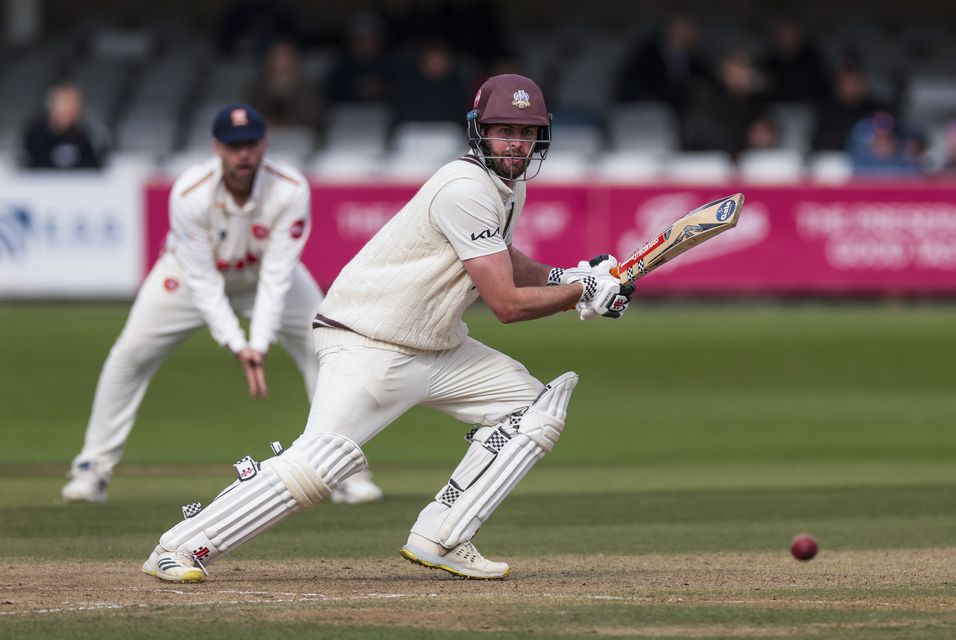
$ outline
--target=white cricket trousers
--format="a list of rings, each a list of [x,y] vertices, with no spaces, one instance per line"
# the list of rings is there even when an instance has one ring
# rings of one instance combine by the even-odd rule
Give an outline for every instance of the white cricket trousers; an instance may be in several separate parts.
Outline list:
[[[159,259],[139,290],[123,330],[110,352],[99,377],[82,451],[74,460],[73,466],[89,461],[97,472],[108,478],[121,456],[137,412],[151,379],[169,352],[205,323],[201,313],[193,304],[179,265],[170,253]],[[312,395],[318,366],[314,356],[311,323],[323,295],[309,272],[301,263],[295,270],[282,315],[277,338],[293,359],[303,376],[308,394]],[[230,304],[239,316],[249,317],[253,310],[256,290],[254,286],[228,295]],[[240,375],[236,380],[237,385],[243,381]]]
[[[442,351],[406,353],[388,349],[387,345],[345,330],[323,327],[315,329],[315,345],[318,356],[319,372],[310,413],[305,433],[336,433],[347,437],[361,446],[418,403],[433,408],[467,424],[493,425],[512,412],[533,402],[545,386],[530,374],[524,366],[515,360],[469,337],[458,347]]]

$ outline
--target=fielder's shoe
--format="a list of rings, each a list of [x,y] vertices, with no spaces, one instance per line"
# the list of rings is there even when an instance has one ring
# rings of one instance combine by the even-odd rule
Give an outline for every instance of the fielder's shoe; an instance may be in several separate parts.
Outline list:
[[[62,500],[67,503],[79,503],[83,502],[102,503],[107,502],[107,492],[108,480],[93,470],[90,463],[83,463],[73,468],[69,474],[70,480],[61,490]]]
[[[444,570],[456,576],[471,579],[502,579],[509,575],[511,569],[507,563],[490,561],[484,557],[470,541],[464,542],[449,550],[434,542],[414,533],[410,533],[407,544],[400,551],[401,555],[409,561],[426,567]]]
[[[357,504],[377,501],[383,499],[383,492],[371,479],[371,474],[367,471],[361,471],[349,477],[331,491],[330,499],[333,503],[350,504]]]
[[[163,581],[181,583],[194,583],[204,581],[205,572],[197,566],[196,562],[188,553],[180,551],[167,551],[161,546],[157,546],[143,565],[142,571]]]

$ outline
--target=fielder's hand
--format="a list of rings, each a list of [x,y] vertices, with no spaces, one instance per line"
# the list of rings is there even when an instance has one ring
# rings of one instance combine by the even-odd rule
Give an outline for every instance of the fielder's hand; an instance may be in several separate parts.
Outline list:
[[[247,347],[240,350],[236,355],[236,357],[242,366],[246,376],[250,398],[264,400],[268,398],[268,393],[265,380],[264,368],[265,360],[264,354],[260,352]]]

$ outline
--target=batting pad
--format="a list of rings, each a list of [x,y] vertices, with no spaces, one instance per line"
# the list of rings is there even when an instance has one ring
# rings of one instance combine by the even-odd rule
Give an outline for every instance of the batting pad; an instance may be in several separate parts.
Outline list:
[[[234,483],[201,512],[181,522],[161,536],[160,545],[170,551],[180,549],[193,555],[205,564],[230,551],[297,511],[310,507],[327,497],[333,488],[346,478],[367,467],[367,462],[360,448],[349,439],[336,434],[320,433],[300,437],[280,455],[265,460],[254,475],[247,480]]]
[[[531,405],[516,412],[494,427],[479,427],[473,435],[471,445],[448,483],[422,512],[411,531],[450,549],[471,539],[491,514],[527,473],[544,455],[552,450],[564,427],[570,397],[578,381],[577,373],[569,372],[550,382]]]

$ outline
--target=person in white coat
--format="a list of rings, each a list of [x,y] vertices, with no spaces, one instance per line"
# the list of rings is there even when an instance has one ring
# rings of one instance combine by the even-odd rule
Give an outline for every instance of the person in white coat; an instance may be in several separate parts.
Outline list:
[[[114,467],[119,461],[139,407],[151,379],[168,353],[197,329],[206,324],[214,340],[232,355],[244,372],[251,399],[267,399],[266,353],[277,339],[289,353],[302,373],[310,399],[315,385],[317,368],[310,322],[324,296],[300,259],[311,225],[310,186],[297,170],[264,157],[267,145],[265,120],[249,105],[233,104],[221,109],[212,126],[215,156],[185,171],[174,183],[170,196],[170,230],[163,253],[141,286],[122,332],[109,354],[98,381],[82,450],[73,461],[69,481],[61,490],[64,502],[105,502]],[[367,474],[359,474],[340,486],[333,499],[349,503],[374,501],[383,495]],[[218,427],[227,438],[227,426],[195,425],[214,438]],[[249,336],[244,335],[238,316],[250,317]]]

